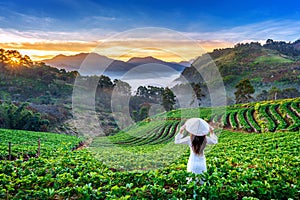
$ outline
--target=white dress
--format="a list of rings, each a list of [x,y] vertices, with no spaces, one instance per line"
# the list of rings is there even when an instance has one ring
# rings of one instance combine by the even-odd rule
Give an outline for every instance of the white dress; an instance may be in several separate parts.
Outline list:
[[[187,171],[190,172],[197,174],[201,174],[203,172],[207,170],[206,163],[206,161],[204,153],[202,153],[199,155],[194,153],[191,142],[190,136],[185,137],[184,138],[182,134],[178,133],[175,137],[175,144],[189,144],[190,148],[190,154],[187,166]],[[206,137],[206,144],[217,144],[218,140],[217,136],[214,133],[213,135],[207,136]]]

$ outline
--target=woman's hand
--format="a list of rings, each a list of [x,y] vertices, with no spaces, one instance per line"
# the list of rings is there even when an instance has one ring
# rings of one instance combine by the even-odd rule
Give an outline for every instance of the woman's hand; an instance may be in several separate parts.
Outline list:
[[[185,129],[186,125],[184,125],[180,128],[179,133],[182,134],[183,134],[183,133]]]
[[[210,134],[214,134],[214,129],[211,125],[209,129]]]

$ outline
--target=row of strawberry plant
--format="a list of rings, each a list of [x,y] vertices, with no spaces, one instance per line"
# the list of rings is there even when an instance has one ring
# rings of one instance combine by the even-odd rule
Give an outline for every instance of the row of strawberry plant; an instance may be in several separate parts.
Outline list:
[[[271,116],[273,119],[277,124],[277,126],[276,130],[281,130],[286,129],[288,125],[285,121],[283,117],[279,114],[277,110],[279,106],[275,104],[276,105],[270,105],[269,109],[271,114]]]
[[[269,105],[260,105],[258,112],[259,110],[259,117],[264,120],[265,120],[265,123],[267,131],[273,132],[275,131],[277,126],[276,125],[275,123],[268,113]]]
[[[259,102],[247,104],[239,104],[241,105],[227,107],[227,112],[223,114],[217,114],[213,115],[211,121],[216,122],[220,122],[226,128],[231,128],[235,130],[240,129],[250,131],[251,129],[256,132],[267,131],[273,132],[283,130],[295,130],[299,129],[299,123],[298,125],[300,110],[299,105],[300,97],[295,99],[288,99],[273,101],[263,102]],[[280,108],[282,107],[286,107],[287,104],[289,108]],[[285,118],[287,115],[287,121]],[[289,121],[289,123],[286,122]]]
[[[110,136],[108,137],[112,142],[120,144],[129,144],[136,141],[146,139],[144,138],[149,138],[150,135],[152,135],[164,127],[164,123],[158,122],[154,123],[147,123],[140,125],[134,126],[133,128],[129,129],[125,132],[122,132],[114,136]]]
[[[249,123],[253,128],[255,132],[261,132],[261,128],[257,123],[254,118],[254,108],[249,108],[248,110],[247,108],[246,115],[247,120]]]
[[[117,134],[112,136],[106,137],[100,137],[94,138],[92,145],[93,146],[97,147],[98,146],[102,146],[106,144],[108,144],[108,146],[117,144],[124,145],[144,140],[144,139],[157,132],[159,128],[165,127],[164,126],[164,122],[152,122],[150,123],[146,123],[142,125],[138,124],[137,124],[133,126],[129,129],[125,131],[121,131]]]
[[[183,124],[183,122],[181,122],[177,121],[176,123],[175,121],[173,125],[169,131],[168,138],[167,136],[165,142],[170,142],[171,140],[171,143],[173,139],[176,134],[176,130],[177,131],[179,126]]]
[[[250,132],[252,131],[252,127],[251,127],[246,119],[246,113],[248,109],[240,109],[237,114],[237,118],[240,125],[239,127],[242,128],[242,129],[247,131]]]
[[[232,129],[233,128],[234,130],[238,129],[238,124],[236,118],[237,112],[233,111],[234,112],[230,112],[229,115],[229,121]]]
[[[224,114],[223,114],[221,118],[221,123],[223,126],[224,127],[229,127],[230,126],[229,121],[229,113],[228,112]]]
[[[287,115],[291,120],[292,121],[290,126],[288,128],[289,131],[294,131],[299,130],[300,124],[300,118],[289,108],[290,102],[287,102],[283,104],[282,103],[281,108],[282,112],[285,112]]]
[[[169,135],[171,131],[173,126],[174,126],[176,121],[174,121],[172,122],[167,125],[163,135],[162,136],[162,137],[152,142],[151,144],[159,144],[164,142]]]
[[[160,138],[164,133],[166,129],[166,124],[165,124],[161,126],[159,130],[155,131],[152,132],[150,136],[139,143],[136,145],[141,145],[148,144]]]
[[[156,137],[161,132],[164,130],[164,126],[159,126],[154,129],[148,132],[147,133],[147,134],[141,137],[138,137],[128,142],[122,143],[118,143],[121,145],[141,145],[150,140]]]
[[[124,145],[136,145],[153,144],[157,144],[165,142],[169,140],[169,139],[173,137],[173,133],[174,127],[176,128],[179,121],[173,120],[167,120],[161,125],[152,130],[148,131],[146,134],[142,134],[142,136],[139,136],[138,134],[135,136],[131,135],[131,139],[129,140],[125,140],[124,142],[121,138],[117,144]],[[157,122],[152,122],[155,123]]]
[[[296,114],[297,112],[297,116],[300,117],[300,110],[299,106],[296,106],[300,104],[299,102],[292,102],[291,105],[291,107]]]

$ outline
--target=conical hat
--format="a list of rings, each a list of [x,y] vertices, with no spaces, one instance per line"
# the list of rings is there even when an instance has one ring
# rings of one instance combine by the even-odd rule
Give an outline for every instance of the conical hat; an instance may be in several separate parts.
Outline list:
[[[185,130],[194,135],[199,136],[207,135],[209,131],[210,125],[204,120],[200,118],[189,118],[185,123]]]

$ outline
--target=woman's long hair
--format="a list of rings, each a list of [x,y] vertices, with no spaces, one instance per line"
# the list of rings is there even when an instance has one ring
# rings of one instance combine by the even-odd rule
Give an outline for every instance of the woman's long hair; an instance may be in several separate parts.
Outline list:
[[[203,154],[203,151],[205,147],[206,143],[206,138],[205,134],[204,136],[196,136],[191,134],[192,147],[193,150],[195,154],[199,154],[197,155]]]

